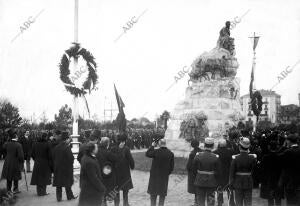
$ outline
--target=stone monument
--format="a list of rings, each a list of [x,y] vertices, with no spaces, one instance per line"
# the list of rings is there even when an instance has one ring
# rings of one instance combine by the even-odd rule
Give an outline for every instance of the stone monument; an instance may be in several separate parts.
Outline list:
[[[217,140],[223,136],[229,128],[237,125],[239,121],[243,120],[241,109],[240,94],[239,79],[235,76],[239,65],[235,56],[234,40],[230,35],[230,22],[226,22],[226,26],[220,31],[220,36],[217,42],[217,46],[209,52],[205,52],[193,61],[191,66],[193,68],[189,74],[190,78],[188,84],[190,85],[186,88],[185,99],[176,104],[174,111],[171,112],[171,116],[165,136],[169,148],[174,152],[176,156],[182,156],[187,157],[191,150],[190,143],[192,139],[196,139],[204,143],[204,138],[210,136]]]

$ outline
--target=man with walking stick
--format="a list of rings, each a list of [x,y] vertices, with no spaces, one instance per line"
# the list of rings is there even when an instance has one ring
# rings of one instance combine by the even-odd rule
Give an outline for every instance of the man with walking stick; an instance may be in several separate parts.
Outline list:
[[[21,180],[21,169],[25,167],[23,166],[24,162],[24,157],[23,150],[21,145],[18,141],[18,138],[14,129],[10,129],[8,132],[9,137],[9,141],[5,143],[3,147],[6,149],[7,153],[3,166],[2,175],[1,174],[1,179],[6,179],[7,181],[7,191],[11,191],[12,189],[12,183],[13,185],[13,193],[20,193],[18,186],[18,181]]]

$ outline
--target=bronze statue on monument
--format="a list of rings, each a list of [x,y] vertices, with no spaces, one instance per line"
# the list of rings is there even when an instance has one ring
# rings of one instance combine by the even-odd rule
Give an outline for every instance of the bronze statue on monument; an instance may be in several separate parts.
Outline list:
[[[230,21],[226,21],[225,25],[226,26],[222,28],[219,33],[220,34],[219,38],[217,42],[217,47],[222,48],[223,48],[229,51],[232,56],[234,53],[234,48],[235,50],[234,43],[234,38],[230,37]]]

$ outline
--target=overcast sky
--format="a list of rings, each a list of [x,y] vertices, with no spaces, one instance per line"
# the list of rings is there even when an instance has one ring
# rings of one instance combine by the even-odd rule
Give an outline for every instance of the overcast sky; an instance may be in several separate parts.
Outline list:
[[[256,73],[258,89],[271,89],[278,81],[278,76],[287,66],[291,66],[300,60],[300,0],[255,0],[249,1],[243,0],[148,0],[79,0],[79,41],[83,47],[92,52],[96,59],[99,78],[98,90],[87,96],[92,115],[97,114],[100,120],[103,120],[104,103],[106,100],[106,109],[110,109],[110,101],[113,101],[113,109],[117,108],[115,103],[113,86],[114,82],[126,106],[125,111],[128,119],[144,115],[152,119],[165,109],[172,111],[176,103],[183,99],[188,79],[188,74],[170,89],[166,91],[174,82],[175,75],[185,66],[189,66],[195,58],[205,51],[213,49],[216,45],[219,31],[223,26],[226,20],[233,21],[236,16],[242,16],[245,12],[249,11],[231,32],[231,36],[235,38],[236,50],[236,56],[240,65],[237,76],[241,79],[241,94],[246,94],[248,90],[252,59],[252,45],[249,37],[255,32],[261,37],[257,47],[257,66]],[[34,112],[37,119],[44,110],[50,120],[62,105],[67,104],[72,106],[72,97],[65,89],[59,78],[58,64],[65,50],[69,48],[74,40],[73,33],[74,21],[74,0],[0,0],[0,96],[8,98],[19,107],[22,116],[29,118]],[[282,104],[298,104],[300,68],[300,63],[274,90],[281,95]],[[40,14],[32,24],[12,42],[13,38],[20,32],[20,27],[30,16],[35,17],[39,12]],[[144,13],[134,25],[115,42],[122,32],[127,21]],[[82,103],[80,107],[81,113],[85,111]]]

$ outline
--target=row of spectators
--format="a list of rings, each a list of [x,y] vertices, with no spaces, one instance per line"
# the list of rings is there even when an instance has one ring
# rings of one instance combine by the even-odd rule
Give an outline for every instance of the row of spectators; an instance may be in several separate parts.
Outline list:
[[[256,132],[234,130],[225,135],[220,140],[216,149],[211,149],[214,154],[218,155],[219,162],[222,167],[217,171],[213,171],[217,179],[217,187],[211,187],[209,198],[208,205],[214,205],[214,192],[217,191],[221,196],[218,197],[218,205],[222,205],[223,201],[222,190],[233,191],[236,193],[229,193],[229,205],[252,205],[252,188],[260,188],[260,197],[268,200],[268,205],[282,205],[282,199],[286,199],[288,206],[293,205],[300,205],[300,178],[299,174],[300,170],[299,163],[300,160],[299,135],[293,132],[274,129]],[[197,153],[209,151],[205,146],[207,143],[204,144],[204,148],[199,147],[197,141],[192,141],[192,147],[195,149],[190,153],[189,161],[187,168],[189,172],[189,183],[188,192],[198,195],[199,185],[195,185],[196,180],[192,164]],[[202,205],[204,198],[197,199],[196,205]],[[253,159],[250,155],[254,155],[256,161],[249,161]],[[200,191],[204,188],[201,183]],[[205,164],[209,162],[207,158]]]
[[[131,150],[138,149],[149,148],[153,140],[159,135],[163,135],[164,130],[144,129],[133,129],[129,131],[128,130],[127,135],[128,139],[126,144]],[[21,129],[16,131],[19,138],[19,140],[23,147],[25,158],[30,156],[30,152],[32,148],[33,143],[37,141],[37,140],[42,134],[46,134],[46,139],[53,142],[53,138],[59,133],[59,130],[46,131],[44,130],[26,130]],[[0,159],[5,159],[6,152],[3,146],[5,142],[9,140],[7,133],[0,129]],[[109,137],[112,143],[116,143],[117,139],[118,131],[114,130],[98,130],[102,134],[97,138],[105,137]],[[93,130],[80,131],[79,142],[83,143],[89,140],[91,136]],[[25,138],[25,136],[28,137],[29,138]]]

